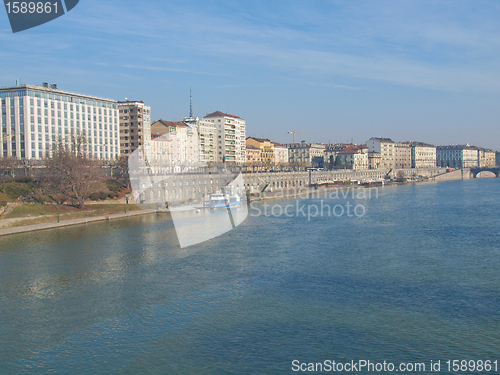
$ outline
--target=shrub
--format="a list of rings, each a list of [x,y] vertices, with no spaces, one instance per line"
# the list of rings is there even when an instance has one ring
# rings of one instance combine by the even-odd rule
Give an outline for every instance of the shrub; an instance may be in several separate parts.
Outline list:
[[[20,178],[16,178],[15,181],[19,183],[30,183],[34,180],[32,178],[28,177],[18,177]]]
[[[30,192],[30,188],[25,185],[9,184],[5,189],[7,195],[15,199],[28,195]]]
[[[90,199],[95,201],[100,199],[100,194],[96,192],[92,193],[89,196]]]
[[[99,199],[104,200],[108,198],[108,193],[104,191],[100,191],[99,194]]]
[[[114,192],[118,192],[122,190],[122,185],[115,180],[107,180],[106,183],[107,188],[111,191]]]
[[[5,201],[0,201],[0,206],[7,206],[7,203],[9,202]]]

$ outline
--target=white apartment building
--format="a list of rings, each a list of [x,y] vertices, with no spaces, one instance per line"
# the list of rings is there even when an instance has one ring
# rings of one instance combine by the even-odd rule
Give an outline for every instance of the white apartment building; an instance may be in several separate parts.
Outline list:
[[[217,161],[217,157],[218,155],[217,151],[216,136],[216,129],[213,122],[208,120],[200,119],[196,118],[194,125],[197,129],[198,135],[200,141],[200,145],[204,158],[207,163],[212,163]]]
[[[237,116],[224,113],[220,111],[216,111],[203,117],[203,121],[213,124],[215,153],[216,162],[223,163],[227,162],[242,165],[246,162],[246,127],[245,120]]]
[[[376,152],[381,155],[380,168],[385,169],[395,168],[395,142],[388,138],[372,137],[365,143],[368,147],[370,152]]]
[[[151,141],[151,154],[150,165],[154,173],[176,173],[192,171],[199,167],[203,167],[204,165],[200,151],[199,141],[196,130],[182,122],[175,122],[162,120],[158,120],[151,125],[152,138]]]
[[[468,168],[475,167],[479,166],[479,155],[477,149],[467,144],[465,145],[443,146],[438,146],[436,151],[437,165],[439,167],[462,168]]]
[[[53,144],[60,139],[69,144],[72,136],[83,135],[86,140],[88,154],[97,159],[108,160],[114,160],[120,153],[119,138],[118,105],[116,101],[59,90],[55,84],[43,83],[40,87],[26,84],[0,88],[1,113],[0,120],[0,157],[11,156],[26,160],[40,160],[50,155]]]
[[[403,142],[411,147],[411,168],[432,168],[436,167],[436,146],[428,144],[421,142]]]
[[[288,149],[285,145],[275,142],[273,142],[274,148],[273,146],[274,157],[274,161],[275,165],[281,166],[285,166],[287,165],[289,160],[288,155]]]
[[[287,149],[288,147],[289,157],[289,163],[296,165],[309,167],[313,165],[313,162],[320,164],[324,164],[324,154],[326,147],[324,144],[307,143],[303,141],[299,143],[286,144]]]
[[[129,156],[136,148],[141,147],[144,154],[149,161],[150,156],[151,140],[151,107],[144,105],[144,101],[126,101],[122,102],[118,102],[119,116],[120,142],[120,152],[121,156]]]

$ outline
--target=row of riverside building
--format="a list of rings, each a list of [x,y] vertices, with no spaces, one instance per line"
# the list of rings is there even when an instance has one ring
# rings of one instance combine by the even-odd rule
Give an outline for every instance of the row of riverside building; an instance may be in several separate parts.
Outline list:
[[[288,149],[288,162],[286,167],[314,167],[332,169],[349,169],[353,170],[382,169],[431,168],[437,167],[456,168],[487,167],[493,167],[500,164],[499,153],[494,151],[470,145],[436,146],[420,142],[395,142],[388,138],[372,137],[363,146],[350,143],[332,144],[319,144],[302,142],[284,145],[277,144],[267,139],[248,137],[247,142],[247,163],[255,170],[280,168],[282,162],[277,159],[271,161],[269,157],[259,158],[259,150],[262,155],[273,155],[273,144],[275,156],[277,148],[284,147]]]
[[[302,142],[289,144],[282,144],[262,138],[246,137],[246,121],[238,116],[216,111],[201,118],[194,118],[191,104],[190,116],[181,121],[151,120],[151,108],[142,101],[119,101],[63,91],[54,84],[43,83],[39,86],[24,84],[0,88],[1,111],[0,124],[0,157],[11,157],[32,162],[49,157],[54,143],[59,140],[69,143],[75,135],[84,135],[88,154],[94,158],[109,162],[130,154],[139,147],[152,166],[174,165],[178,167],[187,166],[194,161],[206,163],[224,163],[246,166],[249,171],[298,169],[312,167],[360,170],[367,169],[448,167],[452,168],[491,167],[500,164],[499,153],[471,145],[435,146],[419,142],[395,142],[387,138],[370,138],[364,145],[348,144],[319,144]]]

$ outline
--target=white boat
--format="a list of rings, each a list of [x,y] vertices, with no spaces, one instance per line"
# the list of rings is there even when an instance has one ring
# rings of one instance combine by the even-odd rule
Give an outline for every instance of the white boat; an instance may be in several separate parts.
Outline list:
[[[211,194],[210,199],[210,203],[209,207],[213,209],[226,208],[237,207],[241,206],[241,197],[235,194],[232,195],[217,193],[214,194]]]

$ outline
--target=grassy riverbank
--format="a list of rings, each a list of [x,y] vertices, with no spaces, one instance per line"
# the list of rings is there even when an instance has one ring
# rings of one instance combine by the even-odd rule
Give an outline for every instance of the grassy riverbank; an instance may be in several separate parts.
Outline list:
[[[0,222],[0,228],[5,228],[48,223],[57,223],[57,207],[54,205],[46,204],[42,205],[38,204],[19,204],[7,215],[2,215]],[[97,204],[87,203],[83,210],[70,206],[64,205],[59,205],[59,218],[61,222],[68,220],[98,216],[103,216],[125,212],[125,205],[121,203],[109,203]],[[127,213],[141,209],[133,204],[128,204],[126,207]]]

